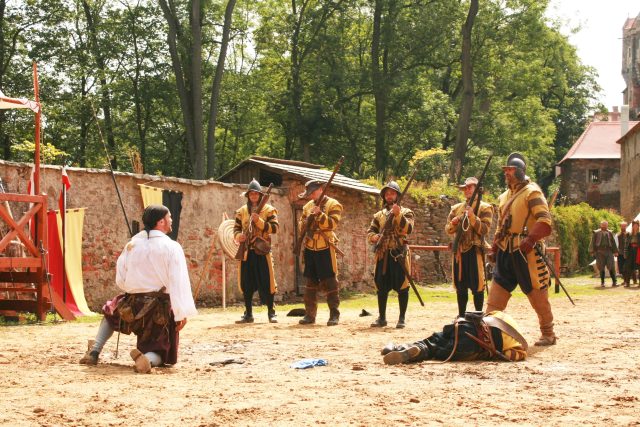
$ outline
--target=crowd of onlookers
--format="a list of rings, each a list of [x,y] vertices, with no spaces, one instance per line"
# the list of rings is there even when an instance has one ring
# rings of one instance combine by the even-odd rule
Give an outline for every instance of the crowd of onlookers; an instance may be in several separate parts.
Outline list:
[[[624,221],[620,223],[620,232],[616,236],[608,229],[608,222],[603,220],[600,224],[600,229],[593,232],[589,248],[589,253],[595,257],[596,266],[600,275],[601,283],[601,287],[605,287],[605,269],[608,270],[612,280],[612,287],[618,286],[616,278],[616,269],[614,256],[617,256],[617,270],[623,279],[623,285],[627,287],[631,286],[632,280],[634,285],[638,285],[638,269],[640,265],[640,251],[637,250],[640,243],[640,221],[636,219],[632,221],[630,229],[628,223]]]

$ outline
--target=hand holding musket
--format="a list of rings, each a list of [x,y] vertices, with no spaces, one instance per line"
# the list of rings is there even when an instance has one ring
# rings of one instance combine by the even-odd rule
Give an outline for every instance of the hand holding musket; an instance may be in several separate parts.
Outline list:
[[[477,182],[476,187],[469,201],[468,206],[473,206],[474,203],[477,197],[478,201],[475,212],[476,216],[480,205],[480,200],[482,188],[483,181],[487,170],[492,158],[492,155],[490,155]],[[452,247],[452,251],[454,254],[458,252],[460,242],[462,235],[464,231],[463,226],[464,223],[467,218],[467,211],[463,216],[462,220],[459,221],[458,226],[455,237],[453,241]]]
[[[273,183],[271,183],[262,197],[259,204],[254,211],[252,208],[251,216],[247,230],[242,234],[238,240],[240,244],[237,252],[235,256],[235,260],[244,260],[245,253],[248,249],[248,245],[251,241],[253,233],[253,223],[257,220],[254,216],[259,214],[262,210],[266,204],[269,198]]]
[[[375,243],[374,250],[375,253],[385,257],[383,272],[386,272],[387,254],[388,243],[392,235],[393,227],[393,222],[396,216],[400,214],[401,210],[401,202],[408,189],[412,183],[417,172],[417,166],[413,171],[404,189],[392,207],[387,214],[383,228],[378,238]]]
[[[326,193],[339,169],[344,161],[344,156],[342,156],[334,168],[333,172],[326,184],[324,185],[321,193],[317,200],[314,200],[315,205],[313,213],[307,217],[303,231],[300,235],[293,250],[294,255],[298,255],[306,238],[313,239],[313,235],[317,228],[317,217],[321,211],[325,198]],[[336,249],[338,248],[329,240],[327,240],[328,244]]]

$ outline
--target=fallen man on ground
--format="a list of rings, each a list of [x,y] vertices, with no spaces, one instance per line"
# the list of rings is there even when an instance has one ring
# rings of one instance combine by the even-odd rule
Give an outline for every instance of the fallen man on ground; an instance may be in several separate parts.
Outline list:
[[[395,344],[391,343],[384,347],[381,353],[385,364],[415,363],[426,360],[453,361],[490,360],[495,359],[509,361],[517,361],[524,360],[527,355],[528,344],[519,331],[515,320],[505,312],[495,311],[486,314],[482,312],[466,312],[464,317],[458,317],[453,324],[445,325],[442,332],[433,333],[430,337],[410,344]]]

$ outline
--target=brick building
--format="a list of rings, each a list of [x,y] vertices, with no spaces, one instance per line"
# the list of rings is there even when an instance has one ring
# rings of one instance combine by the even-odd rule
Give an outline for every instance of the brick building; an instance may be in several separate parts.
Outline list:
[[[623,216],[628,219],[636,218],[640,210],[640,122],[633,127],[621,138],[617,141],[620,147],[621,155],[621,169],[620,178],[621,206],[620,211]]]
[[[571,203],[585,202],[595,208],[606,208],[620,211],[620,146],[616,142],[627,130],[629,126],[634,126],[637,122],[629,122],[623,119],[615,106],[614,111],[610,113],[607,121],[592,121],[563,158],[557,165],[556,174],[561,176],[560,192]]]

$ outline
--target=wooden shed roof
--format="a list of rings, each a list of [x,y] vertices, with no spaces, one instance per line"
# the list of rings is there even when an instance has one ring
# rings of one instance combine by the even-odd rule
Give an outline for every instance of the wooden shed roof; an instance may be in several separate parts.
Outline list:
[[[272,172],[291,175],[305,181],[314,179],[327,181],[330,177],[333,171],[326,170],[320,165],[298,161],[256,156],[251,156],[243,161],[217,179],[226,183],[228,177],[238,170],[243,168],[251,164],[257,165]],[[337,173],[331,185],[348,190],[353,190],[371,194],[379,194],[380,190],[374,187]]]

